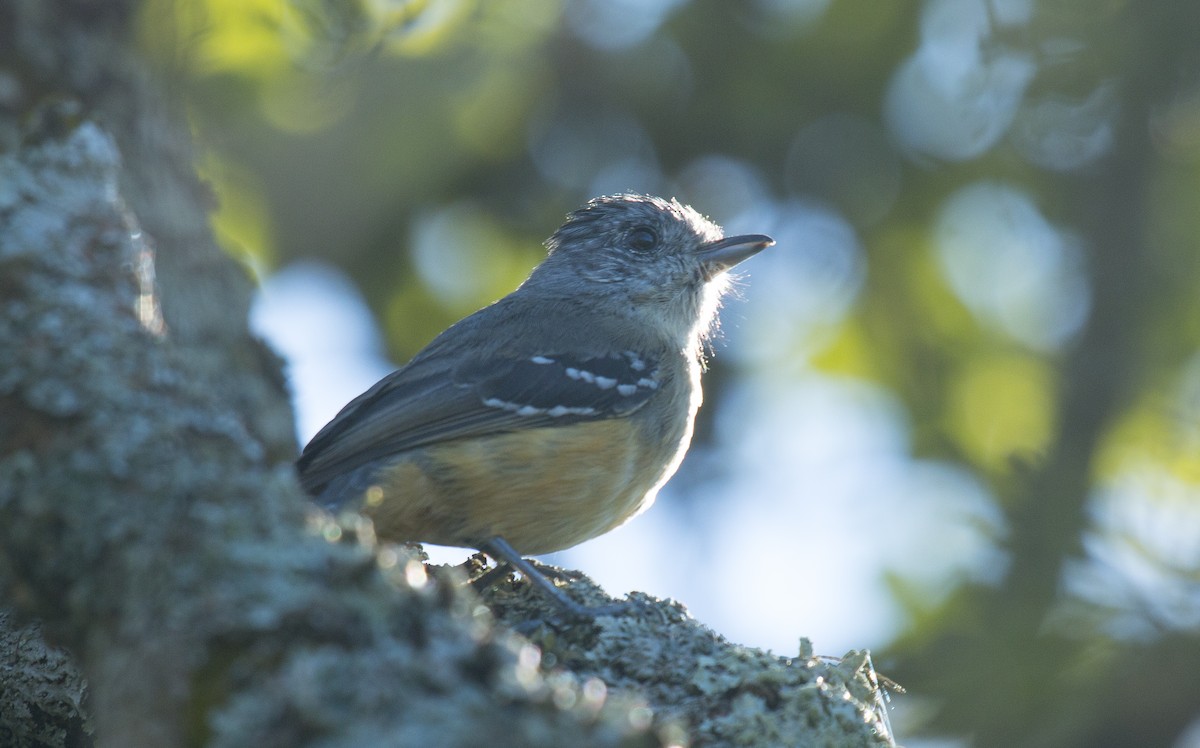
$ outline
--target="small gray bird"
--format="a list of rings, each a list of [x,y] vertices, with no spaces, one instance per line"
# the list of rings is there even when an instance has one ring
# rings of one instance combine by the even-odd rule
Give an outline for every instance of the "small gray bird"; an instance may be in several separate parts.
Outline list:
[[[774,243],[765,235],[723,237],[720,228],[686,205],[651,196],[629,194],[596,198],[572,214],[547,242],[548,256],[516,291],[449,327],[404,366],[349,403],[305,448],[297,463],[303,486],[328,510],[357,509],[372,517],[379,538],[477,548],[512,564],[561,597],[520,555],[558,551],[609,531],[647,508],[681,462],[691,440],[694,416],[702,401],[703,347],[733,266]]]

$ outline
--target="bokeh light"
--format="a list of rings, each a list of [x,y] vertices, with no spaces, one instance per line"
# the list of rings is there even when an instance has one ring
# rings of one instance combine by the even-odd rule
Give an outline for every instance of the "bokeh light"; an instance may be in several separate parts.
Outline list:
[[[935,226],[935,241],[941,266],[954,292],[982,321],[1035,348],[1054,349],[1079,331],[1087,316],[1090,299],[1079,238],[1047,222],[1026,194],[1007,185],[985,182],[966,186],[947,199]]]

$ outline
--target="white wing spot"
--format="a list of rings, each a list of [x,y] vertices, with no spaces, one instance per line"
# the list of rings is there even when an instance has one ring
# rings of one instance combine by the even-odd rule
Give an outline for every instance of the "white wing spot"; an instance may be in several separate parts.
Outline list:
[[[629,384],[619,384],[617,388],[618,393],[624,396],[631,396],[637,393],[638,389],[637,385]]]
[[[553,417],[558,417],[566,415],[594,415],[595,409],[591,407],[572,407],[559,405],[547,410],[547,414]]]
[[[497,408],[513,413],[519,416],[529,416],[538,415],[546,412],[546,409],[530,405],[524,405],[508,401],[493,397],[482,400],[485,406]]]
[[[542,365],[550,364],[555,363],[554,359],[544,356],[539,355],[535,355],[529,359],[532,363]]]
[[[618,381],[617,379],[601,376],[596,376],[594,382],[597,387],[602,390],[609,389],[617,385]]]
[[[649,378],[640,378],[635,386],[644,387],[652,390],[656,390],[658,386],[658,382],[656,380]]]

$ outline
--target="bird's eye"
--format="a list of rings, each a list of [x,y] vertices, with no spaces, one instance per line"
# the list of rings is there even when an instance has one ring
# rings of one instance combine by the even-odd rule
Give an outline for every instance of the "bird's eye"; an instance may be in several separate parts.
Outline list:
[[[629,247],[634,250],[640,252],[647,252],[656,248],[659,242],[659,237],[656,231],[650,227],[642,226],[638,226],[631,230],[627,236],[626,240]]]

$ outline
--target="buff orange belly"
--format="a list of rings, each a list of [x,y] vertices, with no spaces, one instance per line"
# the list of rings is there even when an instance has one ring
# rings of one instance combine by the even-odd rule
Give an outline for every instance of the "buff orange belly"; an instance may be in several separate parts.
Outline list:
[[[372,488],[367,491],[364,511],[374,520],[379,538],[389,541],[407,540],[471,547],[499,534],[521,554],[540,554],[567,548],[615,528],[649,505],[663,482],[673,473],[678,461],[672,458],[684,445],[677,443],[642,448],[618,419],[554,428],[544,428],[434,445],[401,455],[376,473]]]

